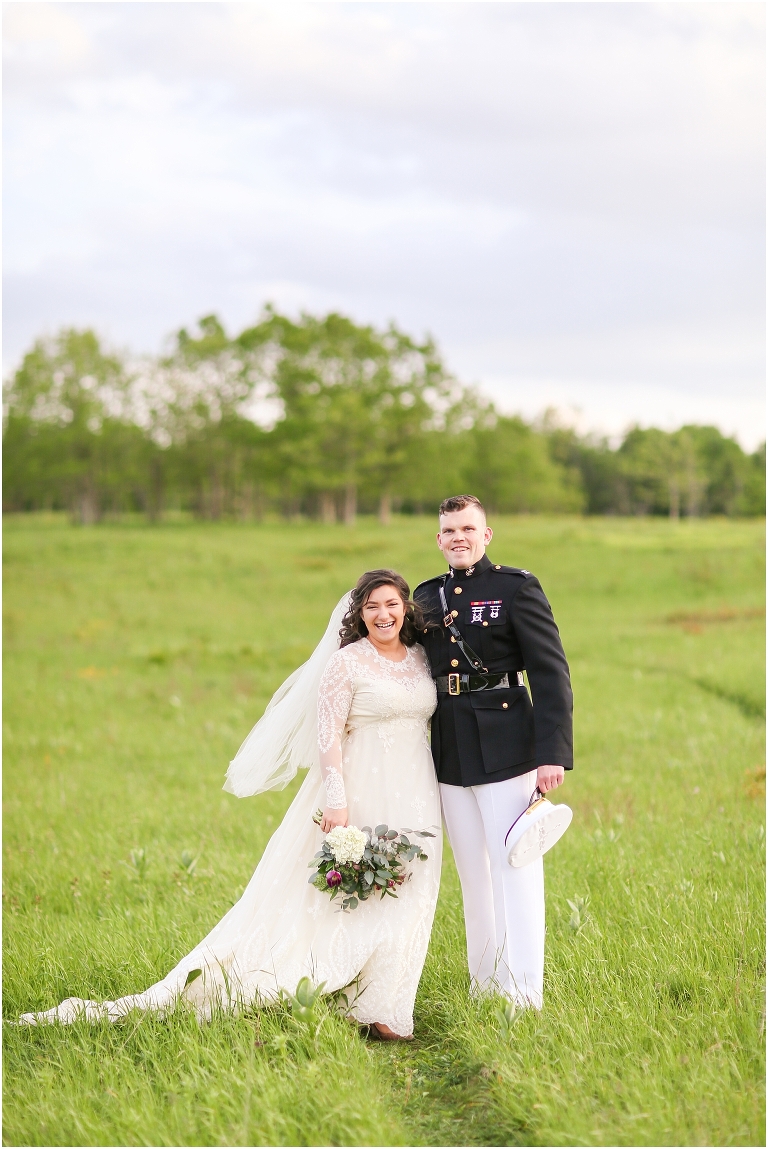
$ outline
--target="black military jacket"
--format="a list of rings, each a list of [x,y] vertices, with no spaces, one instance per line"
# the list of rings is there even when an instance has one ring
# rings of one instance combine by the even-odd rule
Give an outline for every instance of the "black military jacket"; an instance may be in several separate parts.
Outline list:
[[[551,608],[537,579],[526,570],[496,565],[485,555],[472,569],[451,571],[445,581],[446,602],[463,639],[481,658],[490,674],[508,673],[510,686],[456,695],[438,694],[438,706],[432,720],[432,750],[439,781],[453,785],[470,786],[500,781],[523,774],[541,765],[554,764],[572,769],[572,693],[568,666]],[[426,630],[419,635],[435,678],[453,673],[475,674],[444,624],[439,588],[444,574],[418,585],[413,596],[424,612]],[[525,669],[534,705],[524,685],[518,685],[517,672]]]

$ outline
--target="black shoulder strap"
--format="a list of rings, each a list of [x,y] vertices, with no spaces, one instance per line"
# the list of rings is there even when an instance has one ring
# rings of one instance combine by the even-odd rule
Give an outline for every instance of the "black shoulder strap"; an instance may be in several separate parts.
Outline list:
[[[457,645],[474,670],[484,673],[489,673],[480,658],[464,640],[460,632],[454,623],[453,616],[448,609],[445,593],[445,585],[448,575],[445,575],[440,582],[439,589],[440,600],[444,614],[443,623],[449,629]]]

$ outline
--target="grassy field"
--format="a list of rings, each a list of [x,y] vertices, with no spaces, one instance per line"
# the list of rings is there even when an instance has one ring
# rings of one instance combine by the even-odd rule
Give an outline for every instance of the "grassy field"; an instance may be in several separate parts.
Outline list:
[[[764,1143],[764,972],[763,523],[509,518],[497,522],[491,557],[538,573],[552,602],[571,665],[575,690],[577,766],[562,795],[575,809],[573,828],[546,860],[548,934],[545,1010],[524,1014],[503,1034],[492,1002],[468,1002],[459,889],[450,854],[416,1011],[416,1041],[398,1047],[367,1043],[329,1008],[315,1039],[281,1008],[200,1025],[179,1010],[169,1020],[138,1016],[124,1023],[26,1029],[5,1026],[5,1145],[758,1145]],[[401,519],[385,529],[364,520],[355,529],[312,525],[111,525],[78,530],[53,517],[11,519],[5,526],[5,1018],[70,997],[112,998],[142,989],[162,975],[207,932],[242,890],[296,788],[241,801],[220,792],[226,765],[280,681],[311,652],[339,595],[367,568],[391,564],[414,583],[441,569],[432,520]]]

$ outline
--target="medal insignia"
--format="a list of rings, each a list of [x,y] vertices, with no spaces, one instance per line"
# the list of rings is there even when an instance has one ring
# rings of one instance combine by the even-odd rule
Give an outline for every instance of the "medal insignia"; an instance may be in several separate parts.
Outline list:
[[[482,623],[484,620],[484,611],[488,606],[490,619],[499,619],[500,609],[503,604],[503,600],[484,600],[482,601],[474,601],[470,603],[472,614],[471,619],[471,623]]]

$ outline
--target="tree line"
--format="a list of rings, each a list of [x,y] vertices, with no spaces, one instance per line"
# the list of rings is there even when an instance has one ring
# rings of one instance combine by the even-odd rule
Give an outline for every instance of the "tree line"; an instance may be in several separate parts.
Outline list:
[[[201,518],[259,518],[268,512],[352,523],[358,511],[377,512],[384,522],[392,512],[434,511],[445,494],[472,491],[494,512],[572,512],[631,515],[760,515],[765,513],[765,445],[751,455],[714,427],[691,425],[674,432],[633,427],[614,449],[607,440],[562,426],[552,411],[533,423],[501,413],[476,389],[463,385],[448,371],[433,341],[417,342],[393,325],[381,331],[338,314],[291,319],[268,306],[254,325],[231,337],[213,314],[176,334],[167,355],[137,360],[105,349],[93,330],[66,329],[35,342],[4,387],[4,511],[66,509],[81,523],[95,522],[106,515],[139,510],[154,520],[170,509],[186,510]]]

